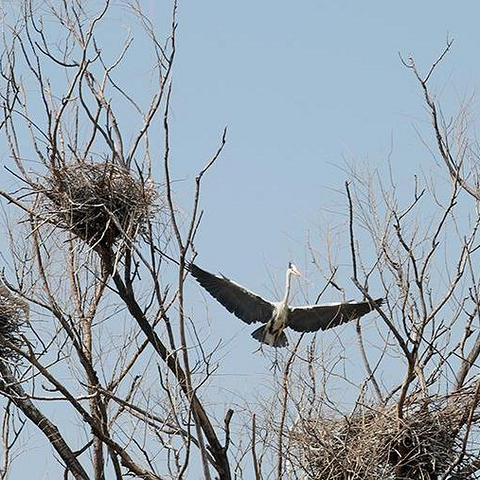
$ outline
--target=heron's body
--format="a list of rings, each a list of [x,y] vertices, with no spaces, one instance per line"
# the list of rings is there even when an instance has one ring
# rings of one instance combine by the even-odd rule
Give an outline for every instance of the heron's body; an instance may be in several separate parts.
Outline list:
[[[247,323],[260,322],[264,324],[251,334],[256,340],[274,347],[283,347],[289,344],[284,331],[287,326],[299,332],[312,332],[321,329],[328,329],[362,316],[381,304],[383,299],[379,298],[373,301],[333,303],[300,307],[290,307],[289,302],[292,275],[300,276],[299,271],[293,264],[289,264],[286,275],[285,297],[279,302],[270,302],[257,295],[223,276],[217,276],[199,268],[191,263],[189,267],[191,273],[202,286],[228,310]]]
[[[282,301],[275,304],[275,308],[272,316],[265,325],[259,328],[252,333],[252,337],[263,343],[276,347],[286,346],[288,343],[284,330],[287,324],[288,318],[289,308],[287,303]]]

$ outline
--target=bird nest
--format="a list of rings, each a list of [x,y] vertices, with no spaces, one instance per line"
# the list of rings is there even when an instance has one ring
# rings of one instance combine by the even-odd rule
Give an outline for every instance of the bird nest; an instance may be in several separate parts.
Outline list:
[[[421,404],[411,405],[405,413],[404,418],[399,419],[395,408],[383,408],[357,413],[347,417],[333,418],[320,414],[315,418],[310,418],[297,423],[291,431],[291,440],[293,448],[290,453],[292,463],[307,475],[309,479],[338,480],[370,479],[377,480],[437,479],[450,469],[456,472],[455,476],[444,478],[471,479],[471,473],[462,475],[461,471],[467,471],[468,463],[471,458],[467,451],[462,453],[463,428],[473,398],[473,394],[451,397],[429,399]]]
[[[109,161],[101,162],[75,162],[54,169],[46,180],[46,187],[43,191],[47,199],[46,208],[50,221],[73,234],[92,246],[111,247],[121,239],[131,241],[143,230],[147,221],[152,215],[157,194],[153,182],[135,177],[130,170],[118,166]]]
[[[18,353],[10,345],[20,348],[23,343],[20,333],[22,325],[26,322],[28,316],[28,305],[22,300],[13,295],[5,286],[0,284],[0,359],[7,360],[18,359]]]

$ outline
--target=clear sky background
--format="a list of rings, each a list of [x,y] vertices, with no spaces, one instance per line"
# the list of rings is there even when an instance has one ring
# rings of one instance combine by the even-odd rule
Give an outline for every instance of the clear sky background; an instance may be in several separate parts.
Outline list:
[[[393,168],[400,180],[407,182],[420,166],[428,170],[431,159],[415,134],[415,127],[422,129],[428,120],[420,90],[411,73],[401,65],[398,54],[414,55],[420,68],[427,68],[444,47],[447,34],[455,38],[454,49],[442,66],[435,85],[449,107],[465,94],[476,90],[480,74],[477,55],[480,39],[476,16],[480,9],[476,1],[453,5],[448,2],[317,2],[209,2],[186,2],[179,7],[179,47],[174,79],[173,125],[178,176],[192,174],[192,169],[201,164],[216,147],[223,125],[229,125],[228,145],[222,157],[205,182],[203,205],[206,212],[198,243],[202,265],[241,277],[259,289],[265,279],[265,264],[278,268],[282,276],[286,261],[293,259],[301,264],[304,257],[306,232],[333,219],[324,217],[324,211],[343,201],[331,190],[341,190],[348,177],[342,170],[346,159],[382,167],[391,148]]]
[[[455,107],[466,97],[478,90],[480,78],[480,28],[480,4],[476,1],[329,1],[259,1],[179,0],[176,58],[171,120],[172,138],[172,174],[176,181],[177,204],[188,212],[190,201],[187,195],[196,173],[217,149],[224,126],[228,126],[228,141],[222,157],[204,179],[201,205],[205,212],[197,240],[198,264],[211,271],[219,271],[267,298],[274,299],[276,287],[282,292],[286,264],[291,260],[307,273],[304,287],[316,292],[323,277],[313,271],[308,258],[307,237],[321,257],[326,255],[321,233],[344,224],[346,208],[342,185],[349,177],[345,170],[345,160],[387,171],[388,152],[399,187],[410,189],[414,175],[434,167],[433,159],[416,134],[418,128],[430,142],[428,119],[419,85],[400,61],[398,53],[414,56],[420,69],[426,69],[444,48],[447,35],[455,39],[453,50],[442,64],[433,84],[445,106],[447,115],[455,113]],[[205,297],[209,309],[212,334],[225,339],[230,362],[225,363],[215,382],[222,391],[225,403],[248,390],[260,389],[263,378],[269,375],[270,358],[251,353],[259,346],[249,335],[251,330],[209,298]],[[170,20],[169,1],[141,0],[146,12],[160,28]],[[127,63],[126,81],[141,87],[147,71],[140,56]],[[346,255],[347,237],[338,245],[340,262],[345,265],[342,282],[351,296],[359,296],[349,282],[350,273]],[[115,41],[118,35],[117,24],[122,22],[120,9],[117,21],[106,24],[105,41]],[[15,478],[26,478],[27,464],[18,465]],[[354,339],[353,326],[344,327],[347,337]],[[352,339],[352,363],[359,355]],[[192,308],[205,309],[201,296]],[[8,163],[5,147],[1,145],[2,162]],[[332,289],[324,300],[339,299]],[[365,317],[367,330],[376,316]],[[477,102],[473,97],[472,112],[477,112]],[[336,333],[326,332],[327,337],[334,341]]]

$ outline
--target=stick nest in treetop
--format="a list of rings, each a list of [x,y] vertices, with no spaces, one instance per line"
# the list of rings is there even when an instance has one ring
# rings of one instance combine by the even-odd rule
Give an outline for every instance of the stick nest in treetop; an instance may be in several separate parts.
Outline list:
[[[135,176],[132,172],[109,161],[103,162],[73,162],[51,170],[51,175],[46,178],[46,187],[43,192],[48,200],[46,207],[51,222],[72,233],[92,246],[111,247],[120,239],[131,241],[139,234],[143,233],[146,222],[161,208],[154,203],[158,196],[153,183],[150,179],[145,179]]]
[[[462,458],[463,438],[470,405],[475,401],[475,392],[468,392],[445,397],[433,397],[409,406],[402,420],[397,417],[396,408],[392,407],[369,409],[349,416],[333,418],[319,413],[297,422],[290,433],[292,445],[290,460],[311,479],[336,480],[368,479],[375,480],[418,479],[436,479],[446,472],[450,465],[458,462],[449,478],[462,479],[471,479],[471,473],[466,473],[474,451],[469,453],[468,448]]]
[[[20,333],[22,325],[27,321],[29,313],[28,304],[21,299],[12,294],[4,285],[0,283],[0,359],[5,360],[14,360],[18,358],[18,354],[8,346],[8,343],[15,345],[17,347],[21,347],[23,342]]]

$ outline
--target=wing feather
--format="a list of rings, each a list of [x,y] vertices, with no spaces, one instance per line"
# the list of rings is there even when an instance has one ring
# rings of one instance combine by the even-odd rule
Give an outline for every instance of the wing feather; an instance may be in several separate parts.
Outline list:
[[[373,310],[377,306],[381,305],[384,299],[380,298],[373,301],[373,304],[367,301],[359,302],[335,303],[296,307],[291,308],[288,319],[288,326],[294,330],[300,332],[311,332],[319,330],[326,330],[360,317]]]
[[[229,311],[248,324],[256,322],[266,323],[272,316],[274,309],[274,305],[227,278],[223,276],[220,277],[204,270],[192,263],[188,266],[192,275],[204,289],[208,291],[211,295]]]

